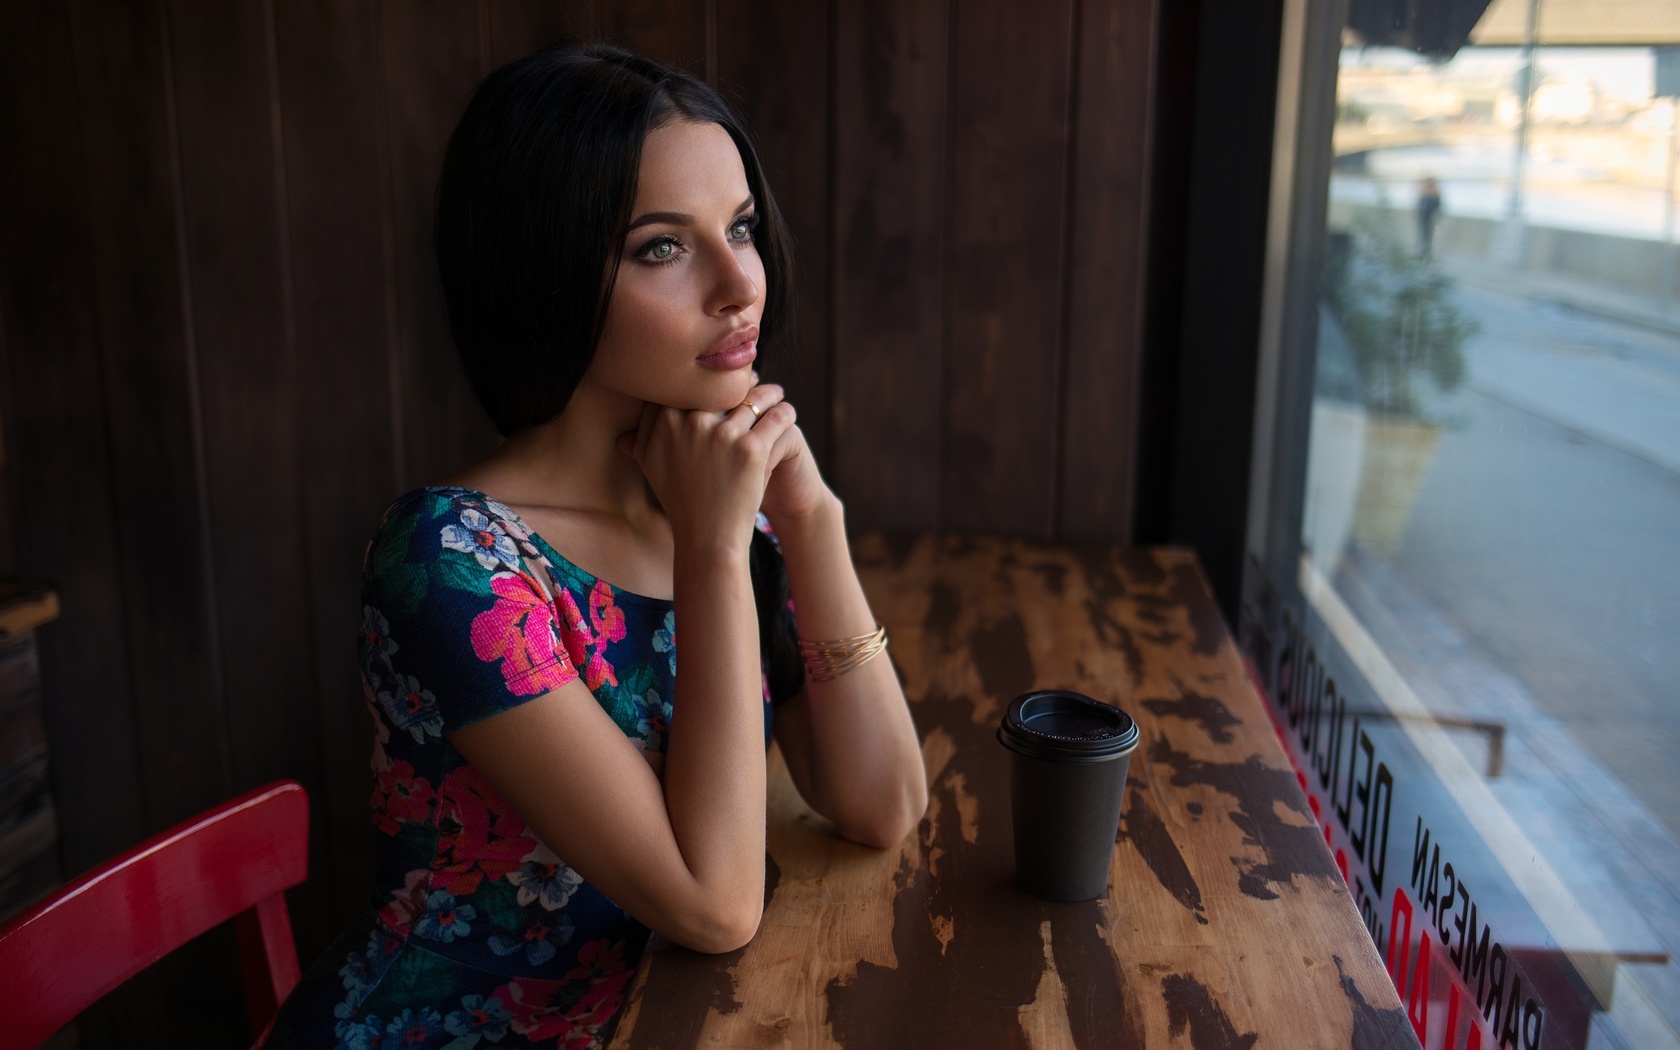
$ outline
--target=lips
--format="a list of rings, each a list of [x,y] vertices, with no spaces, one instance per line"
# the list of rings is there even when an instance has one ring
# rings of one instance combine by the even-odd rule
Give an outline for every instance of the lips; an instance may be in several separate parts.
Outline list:
[[[749,324],[728,334],[703,356],[702,360],[727,355],[755,343],[759,334],[758,325]]]
[[[733,371],[750,365],[756,357],[756,342],[759,331],[756,325],[749,324],[733,331],[720,340],[712,349],[698,359],[697,363],[704,368],[722,371]]]

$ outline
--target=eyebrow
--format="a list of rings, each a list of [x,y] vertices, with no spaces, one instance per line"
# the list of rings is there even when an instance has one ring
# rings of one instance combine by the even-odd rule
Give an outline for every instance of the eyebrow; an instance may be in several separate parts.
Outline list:
[[[633,231],[641,227],[654,224],[693,225],[696,221],[694,217],[688,214],[671,212],[650,212],[642,215],[632,221],[628,226],[626,232]],[[751,194],[734,210],[737,214],[750,208],[755,204],[755,198]]]

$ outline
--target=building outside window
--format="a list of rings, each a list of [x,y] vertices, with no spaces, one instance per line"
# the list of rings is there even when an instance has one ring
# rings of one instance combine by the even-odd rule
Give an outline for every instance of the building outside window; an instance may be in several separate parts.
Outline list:
[[[1680,111],[1680,4],[1614,0],[1503,0],[1403,5],[1292,0],[1286,6],[1254,479],[1241,631],[1253,668],[1353,895],[1425,1047],[1644,1048],[1680,1046],[1680,338],[1675,201]]]

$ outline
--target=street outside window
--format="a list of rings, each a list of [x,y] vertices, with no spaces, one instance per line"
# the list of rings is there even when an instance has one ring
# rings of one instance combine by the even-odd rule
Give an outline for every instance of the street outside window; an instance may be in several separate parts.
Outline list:
[[[1461,45],[1443,54],[1371,40],[1350,27],[1340,54],[1299,566],[1302,612],[1286,615],[1270,679],[1280,727],[1425,1047],[1643,1048],[1680,1046],[1680,449],[1680,300],[1675,219],[1680,50],[1657,22],[1680,23],[1668,4],[1593,4],[1579,0],[1548,20],[1545,3],[1494,3]],[[1657,42],[1583,46],[1610,23],[1638,16],[1653,21],[1617,31]]]

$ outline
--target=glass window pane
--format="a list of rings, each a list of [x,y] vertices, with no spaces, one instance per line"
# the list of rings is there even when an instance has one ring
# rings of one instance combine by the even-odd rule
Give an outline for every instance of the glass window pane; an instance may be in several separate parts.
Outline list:
[[[1536,47],[1523,45],[1530,3],[1499,0],[1463,44],[1419,50],[1376,44],[1350,27],[1340,58],[1298,579],[1301,604],[1284,618],[1271,680],[1283,732],[1368,922],[1428,1046],[1493,1047],[1680,1047],[1680,507],[1680,308],[1675,260],[1676,99],[1680,86],[1680,5],[1574,0],[1534,23]]]

